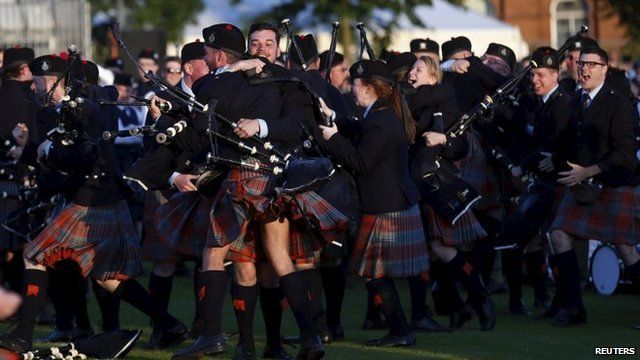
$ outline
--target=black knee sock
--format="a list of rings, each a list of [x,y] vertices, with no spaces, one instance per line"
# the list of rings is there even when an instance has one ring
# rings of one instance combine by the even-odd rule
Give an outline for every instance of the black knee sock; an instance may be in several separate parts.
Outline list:
[[[381,314],[379,307],[377,307],[374,301],[374,298],[369,294],[371,293],[367,293],[366,306],[366,315],[365,319],[377,322],[381,322],[382,321]]]
[[[408,325],[400,304],[398,295],[393,280],[384,278],[367,281],[366,285],[368,292],[373,299],[376,305],[386,317],[390,334],[395,335],[401,335],[406,334],[410,331]]]
[[[166,277],[157,275],[152,272],[149,279],[149,292],[151,296],[156,302],[162,310],[167,311],[171,293],[173,280],[173,275]]]
[[[69,278],[73,275],[69,272],[61,271],[54,268],[47,271],[49,280],[48,291],[49,298],[55,310],[55,321],[56,329],[63,331],[67,331],[73,329],[74,311],[73,306],[76,299],[76,290],[71,280]]]
[[[200,276],[201,280],[201,286],[199,291],[199,295],[203,302],[203,329],[202,336],[211,337],[218,335],[222,333],[221,322],[224,300],[227,284],[227,275],[225,271],[203,271]]]
[[[486,297],[488,293],[484,285],[480,275],[469,262],[466,261],[463,253],[458,251],[454,258],[449,262],[447,264],[450,270],[457,280],[461,282],[466,287],[470,302],[479,303],[485,301]]]
[[[146,290],[134,279],[128,279],[121,282],[113,293],[120,297],[123,301],[127,302],[148,316],[154,322],[154,326],[157,326],[161,329],[165,329],[170,328],[177,324],[177,320],[166,312],[162,310],[160,306],[156,303]]]
[[[11,333],[15,335],[31,344],[32,341],[34,328],[37,316],[45,305],[45,296],[48,284],[48,276],[46,271],[34,270],[25,270],[23,298],[22,307],[20,312],[18,325]]]
[[[638,293],[640,293],[640,260],[633,264],[626,266],[624,272],[625,270],[625,275],[628,279],[632,281],[632,283],[634,290]]]
[[[106,332],[118,329],[120,328],[120,298],[116,295],[111,293],[102,287],[93,279],[92,286],[97,303],[98,303],[102,319],[102,330]]]
[[[280,278],[280,283],[287,299],[289,306],[293,313],[300,331],[300,335],[302,340],[306,339],[316,334],[313,324],[313,313],[311,307],[311,302],[309,284],[305,284],[304,277],[300,272],[295,271]]]
[[[510,303],[520,302],[522,298],[522,290],[523,276],[522,272],[523,258],[522,250],[517,249],[502,250],[502,270],[507,282],[509,291],[509,299]]]
[[[317,333],[323,333],[328,331],[326,315],[323,302],[325,296],[321,277],[319,271],[316,269],[308,269],[300,272],[304,280],[308,285],[311,304],[313,324]]]
[[[271,288],[260,286],[259,292],[260,304],[265,324],[266,340],[267,344],[272,345],[280,343],[282,314],[283,314],[282,302],[285,298],[281,287]]]
[[[531,283],[534,290],[534,297],[538,300],[544,300],[548,298],[547,291],[547,266],[544,254],[542,250],[524,253],[524,260]]]
[[[76,326],[80,329],[86,330],[91,328],[91,324],[90,319],[88,314],[87,301],[88,279],[83,277],[81,273],[79,272],[73,274],[74,278],[75,289],[76,293],[74,305],[74,313],[76,321]]]
[[[556,255],[550,255],[548,259],[555,285],[555,292],[550,305],[553,308],[561,307],[564,301],[562,294],[562,285],[561,287],[562,282],[559,275],[559,271],[557,266]]]
[[[428,273],[423,273],[426,275],[415,275],[407,278],[408,283],[410,292],[411,304],[411,318],[414,320],[419,320],[427,316],[426,303],[428,280]]]
[[[437,314],[442,315],[450,315],[455,311],[462,309],[464,306],[464,302],[461,298],[457,290],[455,276],[441,260],[436,260],[431,262],[431,274],[435,282],[432,293],[433,297],[434,307]]]
[[[199,290],[201,282],[201,278],[202,270],[199,265],[200,261],[197,261],[194,270],[193,284],[194,298],[194,315],[193,324],[197,324],[198,322],[202,321],[203,307],[203,301],[200,301]]]
[[[21,292],[23,288],[24,276],[25,271],[23,258],[22,251],[15,251],[11,260],[12,261],[7,262],[6,265],[4,276],[9,288],[10,289],[16,292]]]
[[[234,282],[231,284],[231,293],[233,306],[240,335],[240,340],[244,345],[253,349],[254,345],[253,336],[253,324],[255,309],[257,303],[258,293],[258,285],[248,286],[242,286]]]
[[[341,266],[335,266],[333,267],[320,268],[320,273],[325,294],[326,308],[326,315],[328,326],[335,327],[341,323],[341,315],[342,305],[345,293],[346,279],[344,271]]]
[[[580,290],[580,273],[575,250],[571,248],[571,250],[556,255],[555,259],[558,269],[563,299],[564,300],[561,306],[569,308],[584,308]]]

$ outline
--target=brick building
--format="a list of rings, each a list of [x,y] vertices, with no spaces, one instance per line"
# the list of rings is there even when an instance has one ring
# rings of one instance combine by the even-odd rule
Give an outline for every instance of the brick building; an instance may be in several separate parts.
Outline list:
[[[545,45],[557,47],[565,41],[568,36],[575,34],[582,24],[588,25],[590,29],[587,35],[598,40],[603,48],[609,51],[619,52],[626,42],[624,28],[618,24],[618,20],[615,15],[609,16],[611,9],[607,0],[469,0],[464,3],[471,9],[493,16],[505,22],[519,27],[524,39],[532,49]]]

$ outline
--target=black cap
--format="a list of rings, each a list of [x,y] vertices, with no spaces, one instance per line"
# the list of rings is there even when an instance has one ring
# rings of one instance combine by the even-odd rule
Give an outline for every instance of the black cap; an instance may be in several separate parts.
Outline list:
[[[451,56],[458,52],[463,51],[471,51],[472,46],[470,41],[467,37],[461,36],[459,37],[452,37],[451,40],[447,41],[442,44],[442,54],[443,60],[447,60]]]
[[[15,47],[4,50],[3,65],[2,69],[7,69],[18,64],[23,62],[28,63],[32,61],[35,57],[33,49],[26,47]]]
[[[30,70],[34,76],[44,76],[46,75],[57,76],[61,74],[65,71],[66,67],[66,61],[62,58],[56,55],[45,55],[34,59],[29,65]]]
[[[413,39],[410,43],[410,51],[415,53],[416,52],[422,52],[433,53],[439,56],[440,52],[440,48],[439,44],[435,41],[428,38],[424,39]]]
[[[363,78],[368,79],[376,79],[385,81],[389,83],[393,83],[393,79],[391,74],[387,68],[384,62],[377,60],[367,60],[362,60],[352,65],[349,70],[351,79]]]
[[[385,48],[383,48],[380,52],[378,59],[386,63],[387,62],[388,62],[390,58],[396,55],[400,54],[400,52],[394,50],[390,50]]]
[[[105,67],[110,68],[119,68],[117,69],[123,70],[124,68],[124,63],[122,59],[120,58],[110,58],[105,61]]]
[[[318,58],[318,51],[316,42],[313,34],[307,34],[305,35],[298,35],[294,37],[294,40],[300,49],[301,53],[304,58],[304,63],[308,65],[308,64],[312,62]],[[295,48],[292,44],[289,49],[289,58],[297,65],[301,66],[303,61],[299,57]]]
[[[181,54],[180,58],[182,63],[192,60],[203,59],[205,55],[204,43],[197,39],[195,40],[197,41],[185,44],[181,50]]]
[[[87,60],[83,60],[82,63],[82,69],[85,81],[90,84],[97,85],[98,83],[99,76],[99,72],[98,68],[95,63],[92,62]]]
[[[125,74],[121,73],[119,74],[115,74],[114,79],[114,83],[112,84],[117,85],[132,86],[132,76],[128,74]]]
[[[538,47],[531,55],[531,61],[535,62],[535,68],[547,68],[557,70],[559,70],[559,66],[560,64],[559,60],[556,56],[557,51],[550,47]]]
[[[326,69],[326,64],[328,60],[329,51],[325,51],[319,55],[320,59],[320,69],[322,70]],[[341,53],[337,52],[335,52],[332,61],[331,68],[340,64],[344,61],[344,57]]]
[[[157,52],[153,49],[152,48],[148,48],[140,51],[138,58],[138,59],[145,58],[151,59],[157,62],[159,58],[159,56]]]
[[[404,52],[390,57],[386,65],[389,71],[393,74],[398,71],[411,69],[411,68],[418,58],[411,52]]]
[[[509,65],[512,70],[516,62],[516,58],[515,54],[512,49],[504,45],[496,43],[490,43],[485,53],[496,56],[502,59]]]
[[[568,49],[570,52],[575,51],[581,51],[583,48],[588,47],[599,47],[599,45],[597,41],[591,38],[585,37],[579,37],[573,41],[569,42]]]
[[[227,51],[241,58],[246,51],[245,38],[239,28],[231,24],[225,23],[219,23],[221,24],[216,24],[203,29],[202,33],[205,41],[205,45],[217,49]]]

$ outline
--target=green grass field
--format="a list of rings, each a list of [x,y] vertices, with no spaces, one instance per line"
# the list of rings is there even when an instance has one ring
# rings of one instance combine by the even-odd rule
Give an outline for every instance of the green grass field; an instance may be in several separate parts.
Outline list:
[[[328,359],[489,359],[582,359],[594,357],[594,347],[636,347],[636,355],[640,346],[640,332],[632,329],[633,324],[640,321],[640,303],[635,295],[614,295],[609,297],[599,296],[588,290],[584,298],[588,312],[588,321],[586,325],[564,329],[552,327],[547,321],[534,320],[509,314],[506,308],[507,294],[495,294],[498,317],[498,322],[494,331],[488,332],[481,331],[475,318],[461,330],[448,334],[418,334],[418,346],[399,349],[381,349],[364,347],[366,340],[382,336],[384,331],[360,331],[365,308],[365,296],[364,283],[352,276],[348,280],[343,314],[346,336],[346,341],[331,344],[326,347]],[[122,304],[121,321],[124,328],[143,328],[144,332],[133,352],[129,354],[128,359],[170,359],[171,351],[145,351],[143,346],[151,332],[147,318],[127,304]],[[193,313],[192,282],[189,278],[177,277],[174,282],[174,295],[170,304],[170,311],[187,325],[191,323]],[[258,308],[255,323],[257,351],[261,354],[265,339],[261,314]],[[228,333],[237,328],[227,293],[223,327]],[[283,335],[292,335],[296,327],[290,311],[284,314]],[[406,282],[398,281],[405,311],[409,313],[409,302]],[[98,328],[99,314],[95,300],[90,298],[90,309],[94,328]],[[38,325],[35,338],[44,338],[51,328]],[[236,338],[232,338],[228,346],[228,356],[233,356]],[[529,304],[531,293],[530,288],[525,287],[524,292]],[[9,324],[0,324],[0,331],[5,331]],[[444,324],[449,320],[444,317],[436,317]],[[296,349],[287,347],[287,351],[295,355]],[[147,278],[143,277],[139,280],[146,286]],[[41,343],[37,347],[46,345]]]

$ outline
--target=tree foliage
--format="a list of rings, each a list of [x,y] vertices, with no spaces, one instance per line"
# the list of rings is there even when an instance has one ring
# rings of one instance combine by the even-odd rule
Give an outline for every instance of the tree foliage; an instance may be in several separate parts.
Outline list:
[[[626,36],[629,43],[627,50],[629,53],[637,56],[640,55],[640,1],[636,0],[607,0],[611,6],[611,10],[608,16],[617,16],[621,25],[625,27]]]
[[[305,0],[285,0],[272,8],[256,16],[253,21],[268,21],[274,23],[286,18],[295,19],[302,16],[301,22],[308,26],[314,26],[320,24],[328,25],[334,21],[339,21],[341,24],[339,38],[340,42],[343,46],[345,54],[348,58],[353,58],[354,29],[352,25],[357,22],[363,22],[369,30],[368,35],[372,37],[371,41],[375,44],[376,49],[382,49],[389,45],[393,32],[398,29],[400,19],[403,14],[416,26],[426,26],[424,22],[415,15],[415,7],[421,5],[431,5],[433,0],[317,0],[313,1]],[[464,1],[462,0],[446,0],[460,6]],[[231,0],[232,5],[240,3],[244,0]]]

